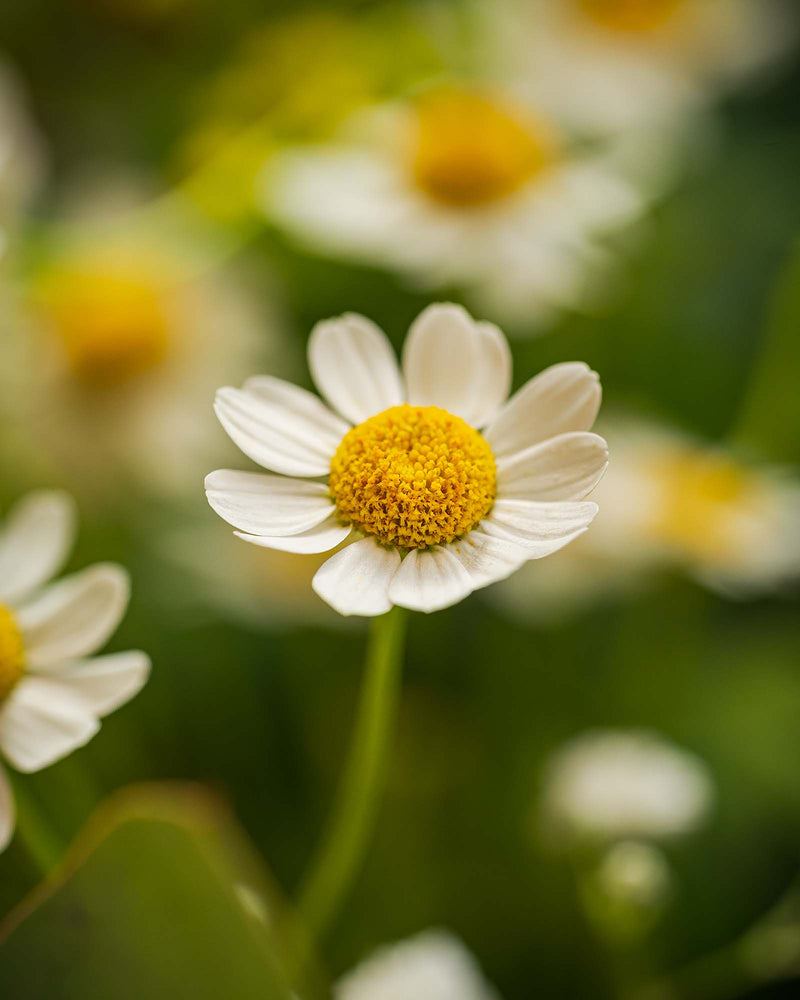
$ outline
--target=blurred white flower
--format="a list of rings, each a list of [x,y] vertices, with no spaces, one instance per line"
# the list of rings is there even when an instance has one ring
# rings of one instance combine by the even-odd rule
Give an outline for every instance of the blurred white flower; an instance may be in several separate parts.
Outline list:
[[[44,174],[44,152],[42,140],[31,120],[26,108],[21,87],[10,68],[0,62],[0,256],[6,248],[14,224],[42,182]]]
[[[787,50],[797,37],[797,10],[780,0],[539,0],[501,0],[481,8],[486,15],[483,28],[490,40],[486,49],[495,51],[496,72],[507,74],[554,109],[570,125],[585,134],[606,134],[668,122],[703,107],[723,90],[767,64]]]
[[[582,501],[601,477],[608,461],[605,440],[589,432],[602,397],[597,375],[580,362],[556,365],[534,377],[506,402],[511,379],[511,354],[502,332],[490,323],[476,322],[458,305],[434,305],[423,311],[411,327],[404,346],[402,375],[388,339],[371,321],[353,314],[318,323],[309,340],[309,365],[316,384],[334,409],[306,390],[268,376],[253,377],[240,389],[225,387],[217,393],[216,412],[225,430],[247,456],[280,476],[225,470],[208,475],[205,489],[213,510],[239,530],[235,534],[253,544],[294,553],[320,553],[359,537],[324,563],[313,579],[313,590],[342,615],[376,616],[396,605],[428,613],[457,603],[474,591],[506,577],[527,561],[552,554],[586,530],[597,512],[596,504]]]
[[[381,948],[341,979],[334,988],[334,1000],[497,1000],[497,994],[486,982],[475,960],[460,941],[446,931],[430,930],[403,942]]]
[[[496,594],[498,606],[525,620],[557,617],[640,582],[648,570],[677,565],[717,591],[736,597],[767,590],[800,574],[800,482],[781,470],[746,464],[718,447],[704,446],[677,433],[653,426],[619,422],[605,426],[606,437],[613,442],[614,460],[595,495],[602,509],[590,535],[550,563],[546,580],[527,570]]]
[[[124,490],[132,478],[157,491],[187,491],[219,452],[223,440],[203,418],[209,395],[225,376],[237,379],[269,356],[280,341],[274,317],[260,308],[242,275],[220,267],[216,249],[188,218],[160,217],[158,205],[126,210],[102,189],[54,234],[34,270],[10,277],[3,290],[15,317],[4,335],[3,353],[9,363],[0,375],[5,409],[39,447],[59,460],[77,489]]]
[[[708,768],[699,758],[647,731],[593,730],[574,738],[552,756],[546,768],[540,810],[547,830],[561,843],[569,844],[574,839],[596,838],[665,837],[686,833],[697,827],[709,812],[713,797],[713,784]]]
[[[529,330],[547,322],[561,309],[591,307],[607,297],[616,264],[606,238],[638,219],[652,194],[643,176],[635,184],[612,146],[586,148],[572,140],[545,105],[520,101],[511,91],[474,85],[442,86],[406,100],[364,111],[349,122],[338,142],[276,152],[263,171],[263,207],[267,216],[312,249],[394,270],[423,290],[461,286],[483,309]]]
[[[69,552],[74,537],[74,509],[70,498],[60,492],[33,492],[18,503],[0,529],[0,751],[12,766],[23,773],[41,770],[88,742],[100,727],[100,719],[132,698],[146,682],[151,667],[147,654],[137,651],[92,656],[113,634],[125,612],[129,598],[129,580],[124,568],[110,564],[98,564],[50,585]],[[7,777],[0,768],[0,851],[7,845],[13,833],[15,818],[13,798]]]

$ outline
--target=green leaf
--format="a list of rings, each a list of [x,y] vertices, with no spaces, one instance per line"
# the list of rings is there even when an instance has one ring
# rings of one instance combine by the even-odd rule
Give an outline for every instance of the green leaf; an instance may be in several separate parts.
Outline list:
[[[69,853],[62,869],[13,912],[0,927],[0,997],[10,1000],[142,1000],[149,997],[202,1000],[291,1000],[283,969],[298,952],[298,942],[290,936],[290,924],[260,860],[225,807],[216,797],[194,785],[145,785],[121,792],[100,808]],[[320,995],[304,986],[303,996]]]

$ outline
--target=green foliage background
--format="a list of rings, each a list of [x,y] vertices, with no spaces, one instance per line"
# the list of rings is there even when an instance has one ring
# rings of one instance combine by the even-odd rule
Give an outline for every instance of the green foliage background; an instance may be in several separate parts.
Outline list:
[[[712,822],[698,835],[669,849],[680,887],[655,941],[654,968],[670,968],[729,940],[772,903],[800,869],[800,622],[797,595],[740,604],[724,601],[677,575],[663,574],[648,591],[604,604],[563,625],[523,627],[513,624],[477,596],[442,614],[411,617],[399,732],[380,824],[363,873],[323,953],[324,964],[334,975],[348,969],[373,946],[433,925],[449,926],[465,939],[505,999],[601,997],[611,988],[607,961],[586,930],[567,865],[544,852],[531,817],[542,761],[560,742],[589,725],[654,727],[707,759],[720,789]],[[613,310],[600,317],[565,316],[543,338],[513,341],[516,384],[551,362],[581,357],[602,373],[606,404],[666,420],[709,440],[736,442],[754,456],[789,463],[800,461],[800,69],[795,63],[773,80],[730,99],[722,108],[718,147],[692,164],[682,184],[653,213],[630,263],[630,281]],[[144,779],[190,779],[209,784],[227,798],[281,886],[291,897],[326,815],[349,736],[364,644],[364,629],[252,628],[172,600],[183,580],[157,550],[158,529],[169,515],[147,496],[132,496],[112,509],[84,508],[75,569],[95,559],[117,559],[131,569],[134,603],[111,648],[142,647],[153,656],[154,677],[140,696],[111,719],[91,745],[28,782],[62,837],[68,840],[110,790]],[[101,151],[106,165],[149,170],[166,183],[175,179],[174,139],[192,126],[203,86],[252,25],[286,8],[243,0],[198,3],[158,24],[138,23],[98,2],[32,0],[0,10],[2,48],[23,76],[54,157],[53,201],[61,184]],[[397,344],[425,301],[385,275],[300,254],[276,233],[261,232],[242,252],[251,268],[277,273],[283,309],[296,338],[295,371],[312,323],[349,309],[372,316]],[[37,879],[24,850],[15,843],[0,859],[0,914],[13,908]],[[2,507],[31,486],[54,485],[29,468],[0,468]],[[212,519],[199,486],[187,518]],[[751,994],[762,999],[796,995],[789,984]],[[210,409],[196,416],[216,434]]]

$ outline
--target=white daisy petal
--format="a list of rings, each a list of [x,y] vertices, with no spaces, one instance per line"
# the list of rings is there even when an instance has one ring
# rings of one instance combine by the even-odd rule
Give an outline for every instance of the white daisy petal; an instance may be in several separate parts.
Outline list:
[[[487,534],[512,541],[522,548],[527,549],[530,558],[540,558],[559,550],[586,530],[598,512],[598,506],[592,502],[544,502],[513,499],[496,501],[490,514],[480,525]]]
[[[130,700],[142,689],[150,674],[151,660],[144,652],[133,650],[77,661],[62,663],[49,669],[40,671],[40,676],[46,676],[82,699],[93,714],[102,717],[113,711]]]
[[[26,653],[27,666],[34,671],[60,662],[90,655],[103,645],[116,628],[127,607],[130,592],[129,577],[123,568],[112,564],[98,564],[49,586],[36,598],[18,610],[16,618],[21,631]]]
[[[315,383],[322,394],[336,411],[356,425],[377,413],[404,402],[404,392],[399,369],[393,350],[386,336],[373,322],[358,314],[346,314],[338,318],[317,323],[312,332],[308,347],[309,367]]]
[[[462,307],[451,304],[436,304],[425,309],[411,326],[403,351],[403,365],[409,401],[412,405],[435,405],[455,414],[474,426],[480,427],[492,418],[508,392],[511,375],[511,357],[507,342],[498,328],[488,323],[476,323]]]
[[[474,590],[507,578],[530,558],[530,553],[523,547],[508,539],[486,534],[480,527],[471,531],[463,538],[448,545],[447,549],[464,567],[472,579]]]
[[[237,537],[259,546],[271,549],[302,554],[312,554],[328,551],[336,547],[350,535],[353,526],[346,524],[342,524],[336,516],[332,516],[309,530],[289,536],[265,536],[236,531]]]
[[[295,535],[308,530],[326,520],[335,509],[327,485],[311,481],[257,473],[228,470],[219,470],[206,477],[205,486],[208,502],[215,512],[230,524],[244,532],[258,535],[281,536]]]
[[[392,604],[389,595],[390,585],[400,565],[400,556],[396,550],[382,547],[372,538],[365,538],[348,546],[327,560],[314,576],[312,586],[315,592],[340,614],[347,616],[351,615],[374,616],[390,611]]]
[[[247,381],[242,390],[226,387],[218,391],[215,403],[215,411],[222,425],[237,446],[249,457],[262,466],[285,475],[307,477],[326,475],[330,469],[330,460],[349,426],[329,410],[318,397],[304,389],[268,376],[260,376]]]
[[[608,463],[608,449],[604,439],[595,434],[587,432],[571,432],[562,434],[498,460],[497,494],[500,499],[522,499],[542,501],[555,500],[579,500],[592,490],[603,475]]]
[[[413,549],[403,560],[389,588],[390,602],[409,609],[428,613],[453,605],[467,596],[475,587],[472,577],[460,560],[445,548],[435,546],[426,550]]]
[[[99,728],[99,723],[84,700],[64,687],[61,683],[44,677],[27,676],[15,687],[0,708],[0,749],[16,769],[26,773],[36,771],[48,766],[89,741]]]
[[[65,560],[73,543],[76,517],[74,503],[68,494],[58,491],[39,491],[27,495],[12,509],[0,534],[0,600],[11,603],[21,600],[55,575]]]
[[[0,853],[6,848],[12,838],[15,826],[16,814],[13,793],[8,779],[2,767],[0,767]]]
[[[511,398],[484,433],[496,457],[506,456],[549,438],[572,431],[588,431],[594,423],[601,401],[601,389],[598,375],[582,362],[571,362],[552,366],[530,380]]]

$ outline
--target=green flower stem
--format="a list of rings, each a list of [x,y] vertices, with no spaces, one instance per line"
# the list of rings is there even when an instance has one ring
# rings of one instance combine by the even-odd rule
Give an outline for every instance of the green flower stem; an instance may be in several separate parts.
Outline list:
[[[23,777],[13,772],[12,779],[16,809],[16,820],[15,835],[23,844],[41,876],[45,877],[49,875],[61,858],[63,853],[61,840],[53,830],[37,800]]]
[[[300,890],[298,909],[307,931],[315,940],[323,937],[333,921],[357,874],[376,821],[387,769],[387,761],[399,696],[401,668],[407,613],[398,607],[373,620],[354,735],[328,829]]]

